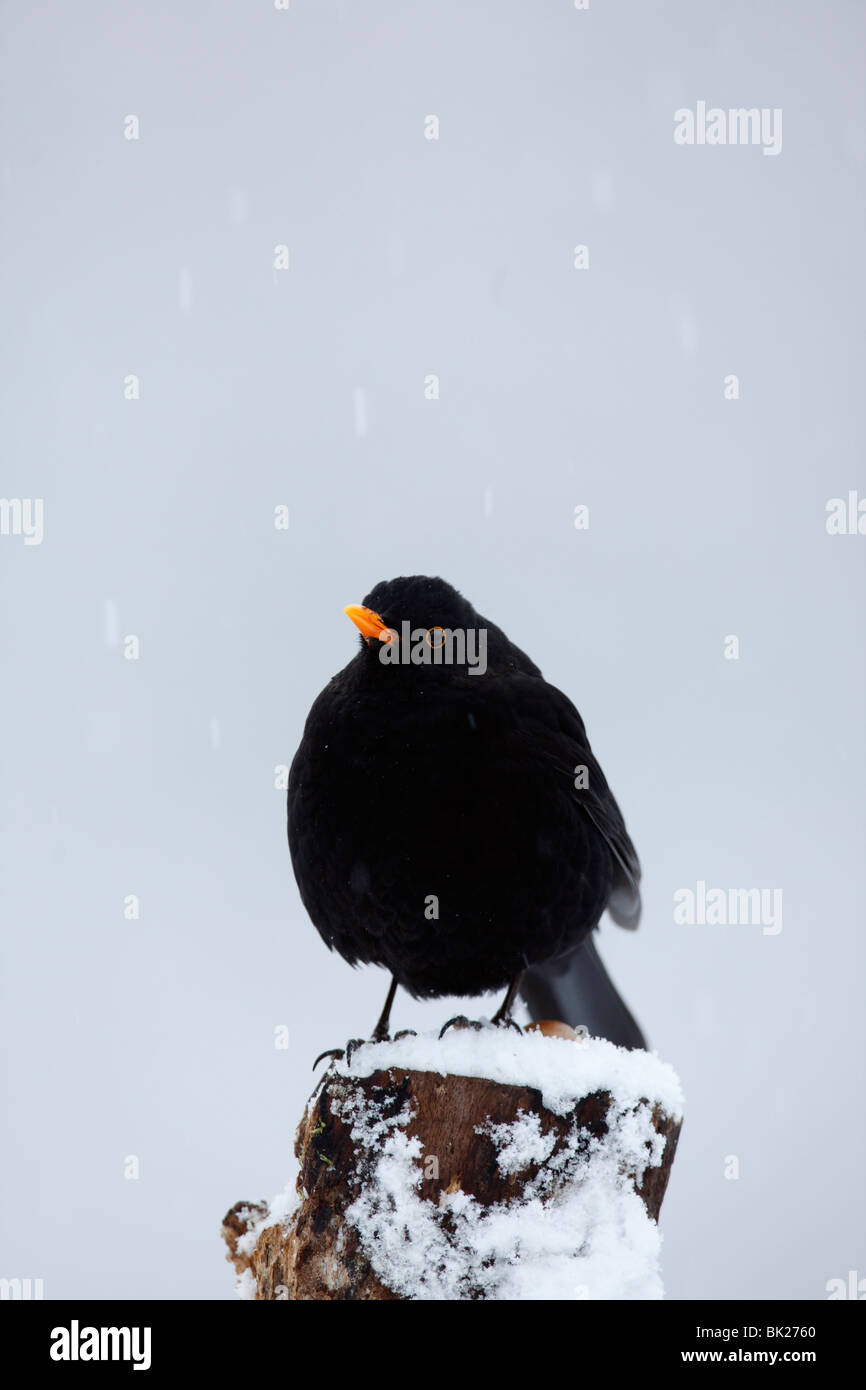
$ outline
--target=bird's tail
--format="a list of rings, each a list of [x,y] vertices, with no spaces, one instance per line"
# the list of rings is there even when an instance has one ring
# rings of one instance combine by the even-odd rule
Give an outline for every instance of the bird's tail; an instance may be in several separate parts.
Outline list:
[[[622,1047],[647,1050],[647,1043],[638,1025],[613,984],[596,949],[591,932],[578,947],[559,959],[528,968],[523,974],[520,990],[534,1021],[554,1019],[569,1023],[573,1028],[583,1024],[591,1035],[602,1037]]]

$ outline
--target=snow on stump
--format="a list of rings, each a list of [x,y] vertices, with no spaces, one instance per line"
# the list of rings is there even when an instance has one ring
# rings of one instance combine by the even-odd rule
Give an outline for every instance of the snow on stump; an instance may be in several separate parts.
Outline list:
[[[653,1054],[623,1050],[603,1040],[490,1029],[364,1045],[328,1070],[315,1090],[298,1129],[295,1150],[300,1166],[295,1195],[283,1194],[270,1204],[237,1203],[222,1225],[242,1298],[328,1300],[644,1299],[662,1297],[658,1217],[681,1128],[682,1096],[676,1074]]]

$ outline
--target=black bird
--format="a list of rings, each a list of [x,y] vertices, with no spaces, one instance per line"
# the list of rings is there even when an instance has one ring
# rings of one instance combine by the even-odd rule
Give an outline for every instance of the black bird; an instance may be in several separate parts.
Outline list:
[[[391,1004],[398,984],[415,997],[470,996],[507,987],[506,999],[493,1021],[507,1024],[518,987],[534,1019],[557,1018],[630,1048],[647,1046],[639,1028],[614,988],[591,939],[605,908],[619,925],[634,929],[640,916],[639,863],[616,802],[590,747],[583,722],[574,705],[503,632],[441,578],[414,576],[378,583],[359,606],[345,609],[361,632],[360,650],[314,701],[289,775],[287,839],[303,903],[323,939],[351,964],[375,963],[392,972],[392,984],[373,1038],[387,1037]]]

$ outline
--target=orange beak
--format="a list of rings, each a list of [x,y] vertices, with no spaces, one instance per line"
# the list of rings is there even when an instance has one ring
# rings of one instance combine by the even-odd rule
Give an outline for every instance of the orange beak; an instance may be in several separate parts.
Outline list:
[[[382,641],[390,641],[389,629],[378,614],[369,609],[359,605],[350,605],[344,609],[345,614],[351,619],[365,639],[377,638]]]

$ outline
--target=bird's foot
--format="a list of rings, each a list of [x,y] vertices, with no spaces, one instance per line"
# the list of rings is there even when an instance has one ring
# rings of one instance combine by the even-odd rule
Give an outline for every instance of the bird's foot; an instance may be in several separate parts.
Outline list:
[[[523,1031],[519,1024],[511,1017],[495,1017],[491,1021],[483,1020],[473,1020],[461,1015],[452,1018],[445,1023],[439,1033],[439,1039],[452,1027],[459,1030],[468,1029],[475,1031],[482,1031],[490,1027],[503,1028],[513,1028],[522,1035]]]
[[[347,1063],[351,1061],[352,1054],[359,1047],[364,1045],[368,1042],[372,1044],[392,1041],[388,1033],[375,1030],[370,1039],[351,1039],[344,1048],[337,1048],[326,1051],[319,1055],[313,1065],[313,1071],[326,1058],[337,1060],[344,1059]],[[408,1036],[417,1036],[416,1030],[405,1029],[397,1032],[394,1036],[393,1042]]]
[[[485,1027],[490,1026],[484,1021],[472,1020],[467,1017],[462,1015],[451,1017],[442,1027],[439,1034],[440,1039],[444,1036],[445,1032],[452,1028],[460,1030],[469,1029],[475,1031],[482,1031]]]
[[[312,1070],[315,1070],[319,1063],[326,1058],[337,1060],[345,1059],[346,1063],[350,1062],[353,1052],[359,1047],[365,1044],[366,1040],[362,1039],[350,1039],[344,1048],[337,1048],[325,1051],[319,1055],[313,1064]]]
[[[514,1018],[510,1017],[494,1018],[492,1023],[499,1028],[511,1028],[515,1030],[522,1036],[524,1031]]]

